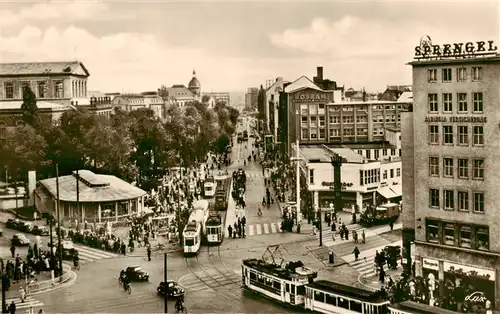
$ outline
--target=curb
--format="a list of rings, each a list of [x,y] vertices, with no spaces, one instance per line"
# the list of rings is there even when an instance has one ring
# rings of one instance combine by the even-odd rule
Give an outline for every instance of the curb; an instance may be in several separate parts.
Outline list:
[[[30,296],[38,295],[41,294],[54,291],[62,288],[70,286],[75,282],[78,277],[78,276],[74,271],[70,271],[71,275],[67,280],[61,283],[55,283],[54,286],[50,287],[50,288],[32,293],[29,293]]]

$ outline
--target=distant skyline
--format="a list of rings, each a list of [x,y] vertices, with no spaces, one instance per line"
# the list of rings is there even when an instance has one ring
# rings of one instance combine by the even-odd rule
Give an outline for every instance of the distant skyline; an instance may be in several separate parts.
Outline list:
[[[458,1],[396,1],[374,0],[367,2],[355,1],[320,1],[316,2],[280,1],[188,1],[95,1],[77,0],[73,1],[0,2],[0,62],[57,61],[81,60],[90,72],[88,89],[106,92],[136,92],[156,90],[160,85],[188,84],[194,68],[204,91],[237,92],[245,93],[248,87],[265,86],[266,81],[280,76],[291,82],[304,74],[312,79],[318,66],[324,66],[324,77],[336,81],[339,85],[359,89],[363,87],[370,92],[383,91],[386,85],[412,84],[411,67],[405,64],[412,60],[415,47],[423,34],[428,34],[436,44],[494,39],[499,44],[499,3],[494,0]]]

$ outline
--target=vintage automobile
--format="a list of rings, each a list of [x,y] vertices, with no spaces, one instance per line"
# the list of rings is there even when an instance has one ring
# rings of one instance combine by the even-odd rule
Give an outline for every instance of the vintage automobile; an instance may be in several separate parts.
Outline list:
[[[185,291],[182,287],[179,286],[177,282],[172,280],[168,280],[167,282],[162,281],[157,288],[157,291],[159,295],[164,296],[166,295],[167,297],[176,298],[184,295]]]
[[[42,226],[37,225],[33,226],[32,234],[37,235],[44,236],[48,236],[49,234],[49,228],[46,226]]]
[[[63,241],[61,242],[62,252],[62,259],[67,260],[73,260],[77,255],[78,257],[78,252],[74,247],[74,245],[72,241]],[[58,246],[57,242],[54,242],[53,244],[55,248],[54,254],[59,257],[59,252],[57,246]],[[48,243],[48,247],[50,247],[50,243]]]
[[[12,239],[12,245],[17,246],[26,246],[30,245],[30,241],[24,234],[18,233],[19,234],[15,234]]]
[[[125,272],[130,281],[148,281],[149,279],[149,274],[145,271],[139,266],[130,266],[126,268]]]
[[[17,230],[18,229],[21,222],[19,219],[8,219],[6,223],[7,228],[13,229]]]
[[[23,232],[30,233],[32,232],[34,226],[33,223],[29,222],[27,222],[21,221],[19,225],[18,230]]]

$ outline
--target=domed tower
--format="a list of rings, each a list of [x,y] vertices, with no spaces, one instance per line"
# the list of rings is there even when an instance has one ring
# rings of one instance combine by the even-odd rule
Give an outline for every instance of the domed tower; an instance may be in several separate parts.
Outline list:
[[[193,76],[191,80],[188,85],[188,89],[192,92],[198,97],[200,96],[201,90],[201,85],[197,78],[196,77],[196,73],[194,69],[193,71]]]

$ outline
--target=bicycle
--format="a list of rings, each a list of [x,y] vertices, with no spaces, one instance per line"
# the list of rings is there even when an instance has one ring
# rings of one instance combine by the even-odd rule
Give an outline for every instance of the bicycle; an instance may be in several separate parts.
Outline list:
[[[181,306],[176,307],[176,313],[180,313],[187,314],[187,310],[185,306],[183,305],[179,305]]]
[[[125,293],[126,292],[129,294],[131,294],[132,291],[131,286],[130,284],[127,284],[125,288],[124,286]]]

